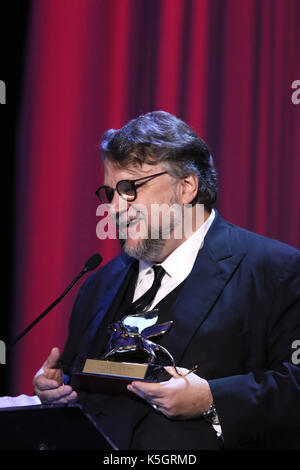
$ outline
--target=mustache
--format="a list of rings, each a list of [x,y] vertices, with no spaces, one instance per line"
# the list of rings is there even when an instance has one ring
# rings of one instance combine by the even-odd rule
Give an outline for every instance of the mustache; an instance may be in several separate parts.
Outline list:
[[[119,229],[127,228],[130,224],[137,223],[141,220],[145,220],[146,218],[144,214],[140,211],[139,211],[134,215],[128,215],[127,211],[123,211],[125,212],[115,214],[111,214],[112,217],[116,225]]]

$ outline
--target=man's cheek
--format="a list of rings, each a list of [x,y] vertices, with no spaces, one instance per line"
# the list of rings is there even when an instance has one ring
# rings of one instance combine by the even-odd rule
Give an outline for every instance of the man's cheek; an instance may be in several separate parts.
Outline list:
[[[138,222],[130,224],[127,229],[127,238],[132,240],[147,239],[149,235],[148,230],[148,223],[147,219],[143,218],[139,220],[138,221]]]

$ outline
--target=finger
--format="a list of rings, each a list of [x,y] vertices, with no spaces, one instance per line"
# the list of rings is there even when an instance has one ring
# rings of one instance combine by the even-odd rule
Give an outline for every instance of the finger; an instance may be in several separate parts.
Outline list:
[[[152,407],[156,413],[161,414],[162,412],[160,408],[159,409],[159,405],[152,403],[150,403]]]
[[[152,383],[147,383],[136,381],[128,385],[127,389],[132,392],[144,399],[148,401],[151,401],[155,399],[159,399],[163,396],[163,391],[160,384]]]
[[[36,388],[42,391],[47,390],[57,389],[59,386],[58,382],[54,380],[48,379],[45,375],[41,375],[39,376],[38,376],[35,382],[35,388]]]
[[[55,402],[59,400],[66,402],[68,397],[71,399],[75,398],[75,395],[70,396],[73,392],[72,388],[69,386],[62,386],[55,389],[42,391],[39,395],[41,401],[51,403]]]
[[[132,384],[129,384],[127,387],[127,389],[131,392],[132,392],[138,396],[148,401],[151,397],[148,395],[143,391],[136,387]]]
[[[184,376],[185,374],[189,372],[189,370],[185,368],[182,367],[178,368],[178,367],[176,368],[179,373],[179,374],[176,371],[174,367],[170,366],[166,366],[165,369],[172,377],[177,378]],[[182,374],[182,375],[178,375],[180,374]]]
[[[132,384],[128,384],[127,386],[127,390],[141,397],[142,398],[144,398],[144,394],[137,388],[133,385],[133,382]]]
[[[60,352],[59,348],[57,347],[53,347],[50,353],[50,354],[45,363],[45,367],[52,368],[57,368],[59,364]]]
[[[77,402],[78,398],[78,396],[76,392],[74,390],[70,395],[62,397],[58,399],[53,401],[52,403],[55,404],[69,404],[69,405]]]
[[[160,412],[164,410],[164,406],[163,399],[156,396],[147,394],[139,390],[135,389],[129,385],[128,384],[128,389],[144,400],[150,405],[152,406],[155,411]]]
[[[152,407],[158,414],[162,414],[168,417],[169,417],[168,408],[162,403],[150,403]]]
[[[136,386],[132,385],[128,385],[128,390],[132,392],[136,395],[150,403],[161,403],[164,399],[164,394],[162,389],[156,387],[154,390],[151,386],[151,390],[147,389],[145,389],[141,386],[139,384]]]

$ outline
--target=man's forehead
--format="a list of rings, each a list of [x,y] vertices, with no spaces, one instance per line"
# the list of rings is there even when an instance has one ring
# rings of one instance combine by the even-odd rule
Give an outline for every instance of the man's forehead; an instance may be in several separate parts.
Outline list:
[[[110,161],[104,161],[104,169],[105,179],[121,180],[122,179],[133,179],[138,178],[144,176],[151,175],[155,171],[163,171],[163,169],[160,165],[154,164],[151,165],[146,163],[139,165],[128,164],[127,166],[120,166]]]

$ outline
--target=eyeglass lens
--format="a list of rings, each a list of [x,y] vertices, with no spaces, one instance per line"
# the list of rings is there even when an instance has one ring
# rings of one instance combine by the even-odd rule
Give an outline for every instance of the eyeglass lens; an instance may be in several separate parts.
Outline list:
[[[125,180],[121,181],[117,184],[117,190],[120,195],[125,199],[127,200],[131,200],[135,198],[136,197],[136,193],[135,184],[132,182]]]
[[[131,182],[126,180],[119,181],[116,188],[120,196],[122,197],[126,200],[134,200],[136,196],[136,192],[135,188],[134,183]],[[106,204],[110,204],[112,202],[114,195],[114,190],[111,188],[103,186],[99,191],[98,196],[102,203]]]

